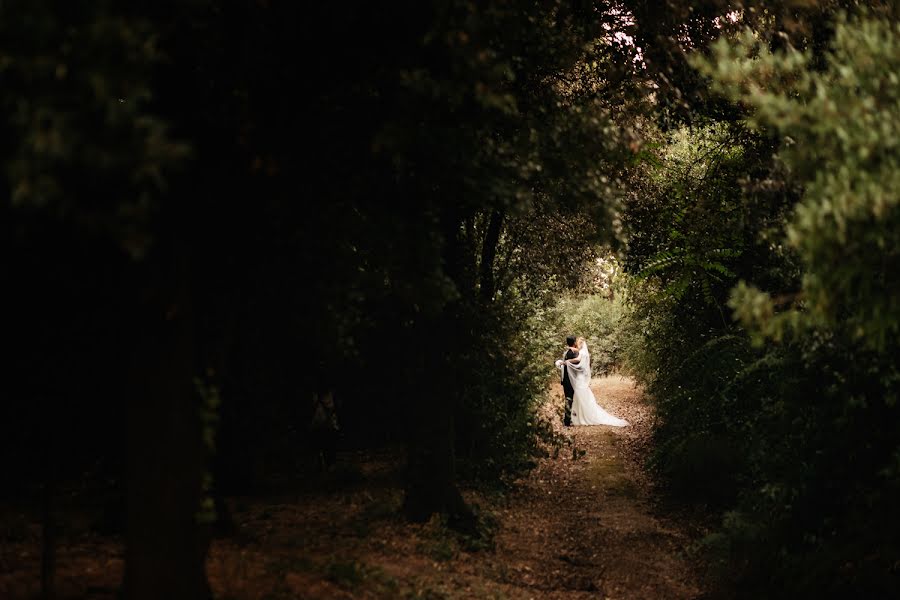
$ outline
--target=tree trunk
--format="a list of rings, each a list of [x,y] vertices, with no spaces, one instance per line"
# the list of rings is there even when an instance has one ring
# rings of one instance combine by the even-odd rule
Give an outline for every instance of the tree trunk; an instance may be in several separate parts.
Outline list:
[[[208,537],[201,534],[197,518],[201,503],[204,466],[198,400],[193,381],[195,373],[195,344],[190,275],[184,259],[166,261],[161,280],[154,287],[165,292],[149,302],[148,313],[140,315],[139,322],[148,326],[136,356],[135,391],[130,400],[128,496],[124,590],[127,600],[197,600],[211,597],[204,566]]]
[[[437,512],[447,515],[449,525],[459,530],[474,532],[476,519],[456,486],[454,417],[457,394],[453,374],[453,359],[456,354],[459,341],[457,316],[460,300],[456,300],[447,305],[442,313],[421,327],[420,339],[428,339],[427,351],[419,355],[422,375],[417,383],[428,385],[428,390],[412,389],[407,400],[410,436],[407,449],[408,475],[404,505],[404,511],[411,520],[422,522]],[[458,283],[463,273],[463,254],[458,236],[461,221],[453,211],[443,214],[442,225],[444,236],[444,270],[451,279]]]
[[[432,404],[432,410],[423,411],[425,420],[413,424],[412,441],[408,449],[408,478],[404,508],[409,519],[419,522],[427,520],[434,513],[446,514],[455,522],[463,522],[470,512],[455,484],[455,459],[453,443],[452,407],[442,399],[434,398],[432,403],[420,400],[420,404]]]
[[[494,263],[496,255],[505,212],[500,209],[494,209],[483,241],[480,266],[480,286],[481,298],[486,304],[493,300],[496,289],[494,270]]]
[[[436,512],[448,516],[448,524],[455,529],[474,533],[475,517],[457,488],[455,466],[454,398],[455,392],[449,384],[440,382],[445,378],[437,375],[427,391],[428,399],[413,393],[409,401],[411,419],[409,426],[410,437],[407,449],[407,481],[403,512],[414,522],[423,522]],[[426,369],[447,369],[446,361],[441,356],[425,362]]]
[[[55,470],[48,459],[45,463],[44,471],[46,479],[42,491],[42,537],[41,560],[41,600],[52,600],[56,599],[55,586],[56,558],[56,523],[53,506],[56,484],[56,477]],[[43,452],[48,453],[49,442],[45,442]]]

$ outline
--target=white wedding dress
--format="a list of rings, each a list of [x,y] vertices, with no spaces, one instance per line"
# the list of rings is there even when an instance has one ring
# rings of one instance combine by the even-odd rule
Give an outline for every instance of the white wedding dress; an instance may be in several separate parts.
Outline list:
[[[627,421],[610,414],[598,405],[590,386],[591,379],[590,356],[586,341],[579,352],[579,364],[564,363],[563,367],[568,369],[569,378],[574,388],[574,393],[571,414],[572,425],[607,425],[619,427],[630,425]]]

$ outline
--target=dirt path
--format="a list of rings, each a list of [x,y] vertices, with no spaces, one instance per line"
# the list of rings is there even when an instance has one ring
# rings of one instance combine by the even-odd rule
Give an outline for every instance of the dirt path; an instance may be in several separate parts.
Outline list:
[[[436,519],[425,525],[410,525],[394,516],[400,501],[399,490],[387,488],[380,492],[369,485],[364,495],[322,496],[319,502],[308,498],[304,508],[284,504],[272,519],[275,528],[265,545],[284,546],[301,534],[306,557],[330,556],[328,564],[307,562],[283,574],[288,588],[300,598],[411,598],[426,600],[475,598],[540,599],[687,599],[701,596],[683,551],[690,541],[679,528],[654,512],[651,487],[638,467],[650,433],[652,412],[631,379],[615,376],[595,380],[592,386],[599,402],[611,412],[632,422],[630,428],[582,427],[565,430],[574,440],[574,448],[564,449],[559,456],[546,458],[504,499],[468,494],[469,500],[482,506],[500,521],[494,551],[469,552]],[[562,405],[561,393],[556,389],[545,409],[554,414]],[[211,573],[215,584],[230,579],[217,566],[214,552]],[[303,534],[284,524],[299,523],[307,528]],[[370,481],[378,479],[377,467],[364,475]],[[221,546],[217,550],[221,558],[233,554]],[[271,571],[271,565],[260,567],[259,571]]]
[[[614,598],[618,599],[693,598],[701,594],[692,580],[690,567],[681,556],[688,540],[683,532],[654,513],[649,485],[638,467],[640,449],[649,433],[652,414],[632,380],[617,375],[593,381],[592,387],[599,403],[610,412],[631,421],[631,428],[578,427],[569,429],[575,442],[573,454],[585,454],[573,459],[572,454],[544,460],[528,478],[502,513],[503,526],[499,535],[497,551],[491,562],[506,562],[520,577],[516,587],[507,591],[510,598]],[[562,397],[554,394],[553,399],[561,404]]]
[[[438,517],[426,524],[410,524],[398,516],[402,498],[397,453],[344,455],[330,481],[309,483],[306,490],[287,495],[229,499],[237,527],[236,535],[214,541],[206,567],[215,597],[221,600],[362,599],[446,600],[475,598],[514,599],[686,599],[701,596],[689,565],[681,556],[689,541],[681,528],[654,509],[651,487],[639,467],[649,439],[652,412],[631,380],[615,376],[595,380],[592,386],[601,406],[633,423],[629,428],[583,427],[565,430],[575,444],[544,460],[505,497],[466,492],[467,499],[498,521],[494,549],[474,549],[444,526]],[[119,538],[101,537],[71,523],[59,551],[57,581],[60,599],[113,600],[122,576],[122,546]],[[39,526],[23,526],[15,542],[0,543],[0,597],[26,600],[37,596],[39,581]],[[556,388],[544,408],[558,424],[563,399]]]

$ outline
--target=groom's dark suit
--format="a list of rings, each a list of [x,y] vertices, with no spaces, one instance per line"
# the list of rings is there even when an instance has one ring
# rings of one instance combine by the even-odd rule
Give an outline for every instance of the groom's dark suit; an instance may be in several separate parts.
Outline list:
[[[574,393],[574,389],[569,379],[568,369],[564,363],[562,370],[562,375],[561,382],[564,390],[565,402],[565,407],[564,426],[571,426],[571,411]],[[577,357],[578,353],[569,347],[565,352],[563,361]]]

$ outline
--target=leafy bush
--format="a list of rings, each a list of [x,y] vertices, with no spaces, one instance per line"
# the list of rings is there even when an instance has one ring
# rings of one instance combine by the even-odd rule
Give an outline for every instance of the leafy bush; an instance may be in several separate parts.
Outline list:
[[[595,377],[619,370],[622,361],[621,326],[625,312],[626,294],[625,276],[620,272],[618,261],[612,256],[599,257],[595,268],[586,273],[579,288],[586,291],[565,294],[549,307],[534,311],[528,321],[534,345],[540,348],[542,365],[550,364],[561,356],[565,339],[569,335],[585,337],[590,348],[592,359],[592,370]]]
[[[517,475],[533,466],[533,458],[539,455],[541,441],[549,437],[550,427],[542,422],[536,409],[545,389],[547,369],[540,357],[540,349],[528,336],[528,331],[515,331],[515,322],[511,319],[497,316],[490,322],[482,316],[487,325],[484,331],[486,343],[460,358],[460,367],[465,373],[466,386],[462,390],[459,406],[456,414],[457,454],[461,475],[472,480],[496,484]]]
[[[660,419],[654,463],[676,492],[693,501],[712,503],[723,511],[722,529],[705,541],[734,597],[894,597],[900,590],[896,566],[900,560],[900,525],[894,515],[900,500],[900,421],[896,412],[900,375],[897,365],[900,284],[892,277],[900,257],[897,135],[900,125],[900,80],[892,75],[900,64],[900,28],[887,21],[866,18],[837,20],[830,52],[818,59],[797,50],[769,53],[757,32],[717,42],[711,56],[697,56],[694,64],[723,92],[749,112],[745,122],[657,135],[656,157],[634,166],[635,197],[626,210],[626,225],[633,233],[624,263],[634,277],[623,334],[627,367],[646,385],[658,404]]]
[[[737,285],[729,303],[764,354],[744,371],[734,396],[756,394],[760,401],[748,429],[754,475],[733,518],[725,523],[734,556],[749,569],[746,580],[754,580],[761,569],[786,593],[831,595],[851,593],[883,598],[900,592],[896,568],[900,554],[900,525],[892,515],[900,500],[900,425],[896,405],[900,376],[895,360],[900,319],[900,286],[892,275],[900,261],[900,196],[897,192],[900,169],[896,131],[900,130],[900,82],[894,74],[900,66],[900,30],[894,22],[865,18],[837,19],[831,48],[822,67],[808,54],[790,48],[779,54],[760,49],[752,33],[746,33],[734,43],[718,42],[712,58],[695,61],[721,91],[753,108],[748,124],[784,139],[778,155],[805,191],[787,223],[786,238],[804,268],[798,292],[785,299],[748,284]],[[755,545],[747,547],[745,520],[758,523]],[[777,552],[780,561],[774,565],[768,557]]]
[[[593,294],[580,297],[576,296],[563,298],[557,306],[559,322],[556,328],[557,335],[554,349],[559,355],[566,335],[585,336],[591,353],[593,376],[599,376],[617,370],[621,362],[621,348],[619,340],[619,331],[622,317],[624,313],[624,301],[620,295],[610,299],[600,294]]]
[[[654,152],[632,168],[633,193],[627,205],[624,218],[628,241],[623,264],[632,275],[627,281],[627,312],[622,321],[621,338],[625,368],[641,381],[657,402],[660,423],[656,431],[656,452],[652,462],[671,484],[688,497],[722,506],[735,498],[739,483],[749,467],[740,430],[742,416],[735,413],[729,396],[730,382],[750,358],[749,342],[732,324],[726,304],[729,291],[739,275],[752,276],[762,273],[782,286],[789,285],[790,276],[771,277],[778,269],[765,269],[768,245],[757,237],[760,230],[774,227],[786,199],[782,196],[744,199],[740,192],[747,173],[766,178],[772,169],[764,141],[736,125],[714,124],[704,127],[652,134]]]

